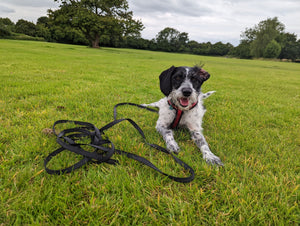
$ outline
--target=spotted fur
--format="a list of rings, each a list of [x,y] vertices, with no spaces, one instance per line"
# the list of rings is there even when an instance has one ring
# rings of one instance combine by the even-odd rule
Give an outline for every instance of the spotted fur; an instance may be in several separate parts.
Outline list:
[[[176,110],[168,104],[169,99],[176,107],[184,112],[184,113],[179,123],[179,127],[185,127],[189,129],[191,136],[195,143],[202,153],[207,163],[218,165],[223,165],[219,157],[218,157],[212,153],[203,135],[202,120],[206,110],[203,105],[203,100],[207,98],[216,91],[212,91],[205,93],[201,93],[201,86],[210,76],[210,74],[201,68],[196,66],[194,67],[176,67],[172,66],[172,67],[162,72],[160,76],[160,86],[161,90],[165,95],[165,97],[156,102],[149,104],[144,104],[144,106],[156,107],[159,108],[159,117],[156,124],[156,129],[162,136],[166,144],[168,150],[172,152],[178,153],[180,149],[174,138],[173,132],[170,126],[176,115]],[[198,103],[195,107],[191,108],[194,103]]]

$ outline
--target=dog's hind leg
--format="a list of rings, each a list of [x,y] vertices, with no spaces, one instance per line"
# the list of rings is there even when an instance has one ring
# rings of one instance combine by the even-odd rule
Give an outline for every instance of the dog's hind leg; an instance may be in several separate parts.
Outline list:
[[[141,104],[141,106],[146,107],[154,107],[159,108],[158,102],[153,102],[155,103],[145,104]]]
[[[202,93],[202,99],[206,99],[207,98],[211,95],[217,91],[210,91],[206,93]]]

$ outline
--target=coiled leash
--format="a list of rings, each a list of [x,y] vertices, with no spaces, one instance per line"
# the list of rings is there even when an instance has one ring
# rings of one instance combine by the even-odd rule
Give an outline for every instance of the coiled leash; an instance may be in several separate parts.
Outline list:
[[[142,129],[131,119],[127,118],[117,119],[117,107],[123,105],[130,105],[145,109],[153,112],[157,112],[157,110],[132,103],[120,103],[114,106],[114,121],[111,122],[99,129],[91,123],[78,121],[62,120],[56,121],[53,126],[53,133],[57,136],[56,141],[61,147],[49,154],[44,161],[45,169],[47,173],[61,175],[59,174],[69,173],[79,168],[88,163],[94,163],[98,164],[103,163],[116,164],[119,162],[111,158],[115,153],[126,156],[139,162],[140,162],[177,182],[186,183],[191,182],[194,178],[194,171],[191,167],[164,148],[156,144],[148,143]],[[143,138],[145,143],[151,147],[170,155],[176,163],[177,163],[190,173],[188,177],[176,177],[163,172],[148,160],[138,155],[128,152],[122,150],[116,149],[114,145],[108,138],[104,138],[104,131],[124,121],[128,121],[138,132]],[[52,158],[65,150],[67,150],[84,157],[82,159],[73,165],[59,170],[50,169],[46,166]],[[67,123],[75,125],[71,128],[65,129],[57,133],[56,126],[60,124],[67,124]],[[87,151],[82,147],[89,146],[94,148],[94,152]],[[89,142],[83,142],[83,138],[85,141],[88,137]]]

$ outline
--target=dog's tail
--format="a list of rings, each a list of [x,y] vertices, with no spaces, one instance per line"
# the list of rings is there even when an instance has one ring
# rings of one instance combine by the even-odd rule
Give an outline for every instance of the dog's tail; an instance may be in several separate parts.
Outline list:
[[[207,98],[211,95],[217,91],[209,91],[209,92],[202,94],[202,99],[206,99]]]

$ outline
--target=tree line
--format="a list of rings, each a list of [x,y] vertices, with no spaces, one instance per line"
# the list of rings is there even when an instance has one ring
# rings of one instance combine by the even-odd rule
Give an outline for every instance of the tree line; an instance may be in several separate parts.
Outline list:
[[[21,34],[26,34],[22,38],[41,40],[45,40],[51,42],[85,45],[89,45],[96,48],[100,46],[141,49],[159,51],[186,53],[190,53],[200,55],[225,56],[231,56],[248,59],[253,58],[271,58],[290,59],[294,61],[300,58],[300,42],[295,34],[285,32],[285,26],[279,21],[277,17],[268,19],[263,21],[251,28],[247,28],[242,32],[240,43],[236,48],[232,44],[219,42],[213,44],[209,42],[201,43],[189,39],[188,33],[179,31],[173,28],[167,27],[158,33],[155,38],[149,40],[141,37],[141,31],[145,28],[140,20],[133,19],[133,12],[128,10],[129,8],[127,0],[53,0],[61,3],[59,9],[55,10],[48,10],[48,16],[39,17],[36,24],[22,19],[18,20],[15,25],[9,18],[0,18],[0,37],[5,38],[19,38]]]
[[[297,40],[297,35],[292,33],[284,32],[285,28],[284,24],[279,21],[277,17],[274,17],[260,22],[252,28],[246,28],[244,32],[241,35],[240,44],[235,48],[231,54],[238,57],[243,58],[268,58],[291,59],[293,62],[300,58],[300,39]]]
[[[224,44],[219,42],[213,44],[211,42],[203,43],[199,43],[193,40],[189,40],[188,33],[179,31],[173,28],[168,27],[159,32],[156,37],[150,40],[142,38],[138,31],[136,34],[123,36],[117,33],[112,33],[106,32],[97,38],[96,41],[90,40],[86,37],[82,31],[75,27],[57,23],[48,17],[39,17],[36,24],[22,19],[19,19],[15,25],[9,18],[0,18],[0,37],[5,38],[17,38],[35,40],[45,40],[50,42],[54,42],[70,44],[89,45],[93,47],[97,47],[101,46],[106,47],[128,48],[170,52],[187,53],[202,55],[223,56],[228,54],[234,47],[231,43]],[[24,34],[28,36],[21,36],[17,34]]]

